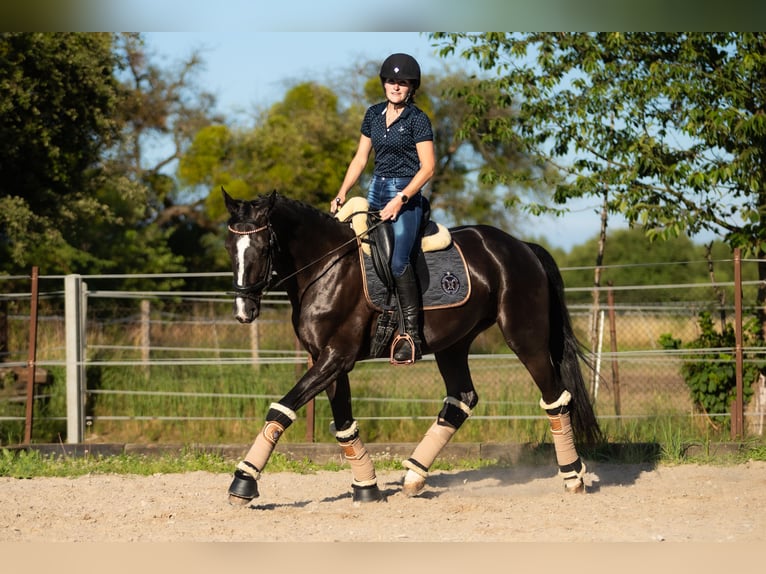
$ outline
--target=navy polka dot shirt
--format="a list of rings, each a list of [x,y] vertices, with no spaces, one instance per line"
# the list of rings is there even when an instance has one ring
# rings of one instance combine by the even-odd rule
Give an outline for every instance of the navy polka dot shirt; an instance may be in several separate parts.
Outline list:
[[[375,152],[374,174],[383,177],[413,177],[420,168],[420,164],[416,148],[416,143],[433,140],[433,134],[431,122],[427,115],[413,104],[409,104],[400,115],[390,126],[386,127],[386,113],[387,101],[369,107],[362,122],[361,133],[370,138]]]

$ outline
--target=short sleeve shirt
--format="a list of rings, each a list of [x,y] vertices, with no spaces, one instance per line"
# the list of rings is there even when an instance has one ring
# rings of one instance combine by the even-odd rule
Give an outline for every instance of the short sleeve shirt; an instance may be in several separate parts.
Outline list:
[[[369,107],[362,122],[361,133],[370,138],[375,152],[374,169],[374,175],[385,177],[413,177],[420,167],[416,144],[425,141],[433,141],[433,132],[431,122],[427,115],[413,104],[409,104],[397,119],[390,126],[386,127],[386,113],[387,101]]]

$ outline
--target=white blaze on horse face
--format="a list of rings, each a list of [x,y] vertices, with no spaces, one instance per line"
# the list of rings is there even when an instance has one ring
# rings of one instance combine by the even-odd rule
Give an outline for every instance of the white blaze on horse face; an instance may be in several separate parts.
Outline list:
[[[238,286],[245,286],[245,254],[246,250],[250,244],[250,235],[244,235],[239,237],[236,243],[236,264],[237,268],[236,275],[236,281]],[[244,320],[247,316],[245,308],[245,300],[241,297],[235,297],[236,315],[239,318]]]
[[[241,286],[245,286],[245,253],[250,244],[250,235],[244,235],[239,237],[236,243],[237,259],[236,258],[237,268],[237,285]]]

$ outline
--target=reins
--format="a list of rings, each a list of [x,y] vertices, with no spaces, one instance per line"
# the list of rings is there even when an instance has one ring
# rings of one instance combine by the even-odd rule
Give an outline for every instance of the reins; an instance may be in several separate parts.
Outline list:
[[[258,283],[265,283],[264,288],[275,289],[291,278],[296,276],[300,273],[318,263],[329,256],[350,244],[357,241],[358,238],[369,235],[370,232],[386,221],[381,219],[366,229],[366,230],[347,241],[332,249],[315,260],[300,268],[271,285],[268,284],[268,280],[263,280]],[[244,231],[236,230],[230,225],[227,226],[229,231],[237,235],[251,235],[267,229],[271,231],[272,237],[276,238],[270,223],[270,222],[253,230]],[[359,211],[351,214],[343,221],[346,222],[355,215],[364,214],[373,215],[379,212],[367,211]],[[253,287],[243,287],[241,288],[235,288],[235,292],[242,293],[249,293],[256,289]],[[271,248],[269,251],[269,257],[271,260]]]

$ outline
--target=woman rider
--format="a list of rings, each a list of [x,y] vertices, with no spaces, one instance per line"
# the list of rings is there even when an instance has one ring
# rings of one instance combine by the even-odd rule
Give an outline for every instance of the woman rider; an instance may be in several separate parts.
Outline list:
[[[423,199],[421,189],[434,175],[435,161],[432,126],[429,117],[413,103],[415,94],[420,85],[421,74],[419,64],[412,56],[402,53],[395,53],[386,58],[380,69],[380,77],[386,100],[368,108],[362,121],[360,138],[357,150],[349,165],[342,184],[330,207],[333,214],[345,201],[347,194],[362,174],[368,162],[371,151],[375,151],[373,176],[368,189],[368,202],[372,210],[379,210],[381,219],[391,221],[394,237],[393,250],[390,265],[403,316],[405,329],[412,341],[412,347],[407,337],[394,353],[394,361],[398,363],[410,363],[421,357],[419,324],[420,294],[411,257],[421,224]]]

